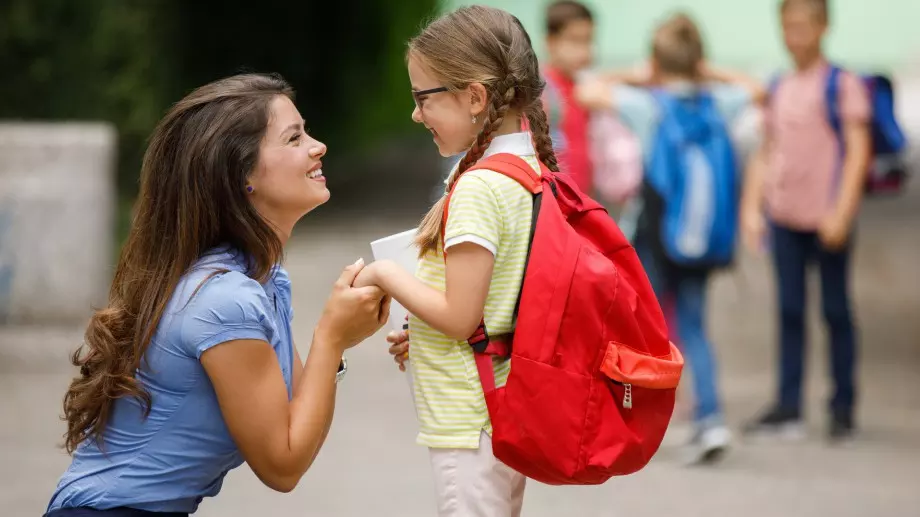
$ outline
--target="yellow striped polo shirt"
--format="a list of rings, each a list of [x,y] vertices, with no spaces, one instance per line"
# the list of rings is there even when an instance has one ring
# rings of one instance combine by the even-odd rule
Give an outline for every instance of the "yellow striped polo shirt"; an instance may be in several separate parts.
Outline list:
[[[444,243],[446,249],[463,242],[473,242],[489,250],[496,258],[484,312],[486,328],[492,336],[511,332],[513,314],[523,277],[532,218],[533,196],[514,180],[494,171],[478,170],[465,173],[458,181],[451,199]],[[413,316],[410,320],[411,345],[410,349],[416,405],[420,428],[417,443],[434,448],[477,448],[482,430],[491,433],[491,427],[472,350],[465,341],[456,341],[442,334]],[[528,132],[497,136],[492,142],[484,157],[500,153],[510,153],[520,156],[539,173],[539,164]],[[437,253],[430,253],[420,261],[416,274],[419,279],[438,290],[446,290],[444,253],[439,249]],[[496,359],[494,363],[496,384],[500,386],[506,382],[509,370],[509,361]]]

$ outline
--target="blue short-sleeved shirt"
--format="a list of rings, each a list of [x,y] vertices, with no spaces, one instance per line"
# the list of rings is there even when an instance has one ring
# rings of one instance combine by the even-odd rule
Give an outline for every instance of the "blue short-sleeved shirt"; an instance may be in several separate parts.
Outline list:
[[[48,508],[88,507],[102,509],[124,506],[151,511],[193,513],[204,497],[217,495],[227,472],[241,464],[243,459],[225,425],[214,389],[200,362],[201,353],[216,345],[236,339],[259,339],[270,343],[276,353],[290,398],[293,360],[291,292],[289,277],[283,268],[276,267],[270,280],[263,285],[246,275],[245,259],[241,253],[223,247],[205,255],[181,280],[171,298],[136,376],[152,398],[151,412],[145,420],[139,402],[126,398],[117,400],[103,438],[103,453],[92,439],[81,444],[75,452],[72,463],[60,480]]]

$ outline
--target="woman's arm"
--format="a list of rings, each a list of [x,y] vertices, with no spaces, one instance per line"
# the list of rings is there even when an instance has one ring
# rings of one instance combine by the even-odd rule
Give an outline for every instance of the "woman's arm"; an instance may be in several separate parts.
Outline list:
[[[299,379],[293,381],[292,399],[288,400],[287,390],[275,352],[265,340],[243,339],[226,342],[208,349],[201,356],[201,362],[215,389],[223,417],[241,453],[256,475],[269,487],[282,492],[290,492],[311,465],[324,441],[333,417],[336,373],[344,350],[363,340],[382,326],[388,315],[388,303],[379,289],[375,287],[356,289],[350,286],[359,269],[359,265],[347,270],[337,283],[315,332],[311,347]]]
[[[304,367],[303,361],[300,356],[299,352],[295,344],[293,344],[293,353],[294,363],[292,366],[292,386],[295,391],[299,385],[300,381],[303,377],[303,373]]]
[[[466,242],[449,247],[446,260],[446,293],[426,285],[392,261],[379,261],[368,265],[356,279],[355,286],[377,285],[400,303],[412,314],[424,321],[434,329],[453,339],[466,340],[473,334],[481,321],[494,267],[494,257],[489,250],[476,244]]]
[[[201,361],[214,386],[225,421],[244,458],[261,481],[274,490],[289,493],[309,467],[322,442],[322,437],[333,416],[335,388],[335,375],[341,356],[338,350],[341,345],[331,340],[315,339],[308,356],[303,379],[298,386],[291,401],[287,401],[287,391],[275,353],[266,341],[242,340],[228,342],[210,349],[202,355]]]

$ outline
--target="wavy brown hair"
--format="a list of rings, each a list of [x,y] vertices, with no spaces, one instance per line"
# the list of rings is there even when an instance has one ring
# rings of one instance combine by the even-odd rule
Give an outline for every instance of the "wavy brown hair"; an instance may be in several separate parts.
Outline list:
[[[487,91],[488,101],[484,125],[471,147],[460,161],[448,187],[448,192],[461,174],[472,166],[482,157],[510,110],[518,111],[528,119],[538,157],[552,171],[559,172],[541,97],[546,84],[540,73],[537,59],[528,34],[518,18],[502,10],[480,6],[470,6],[458,9],[434,21],[409,43],[407,58],[414,57],[427,65],[435,76],[451,91],[456,93],[475,83],[481,83]],[[446,196],[443,196],[430,210],[421,222],[416,240],[422,255],[436,251],[440,245]]]
[[[67,427],[64,447],[71,453],[88,437],[100,443],[115,401],[123,396],[138,399],[148,415],[153,401],[135,376],[167,304],[183,274],[207,251],[220,245],[230,245],[250,257],[248,275],[263,282],[283,256],[282,244],[273,228],[250,203],[244,186],[257,165],[261,141],[269,121],[271,102],[279,95],[294,97],[290,87],[281,77],[254,74],[233,76],[198,88],[172,107],[155,128],[144,157],[134,219],[115,272],[107,305],[95,312],[87,326],[83,346],[72,355],[72,362],[81,372],[71,383],[62,403]]]

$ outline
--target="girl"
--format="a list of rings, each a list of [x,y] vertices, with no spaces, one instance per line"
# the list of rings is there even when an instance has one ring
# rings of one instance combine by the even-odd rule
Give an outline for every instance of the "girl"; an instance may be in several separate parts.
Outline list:
[[[513,153],[526,160],[539,174],[541,161],[551,170],[558,171],[541,102],[544,86],[529,36],[517,18],[504,11],[478,6],[462,8],[433,22],[409,43],[407,62],[416,105],[411,118],[429,129],[442,156],[465,153],[446,183],[453,190],[446,227],[442,228],[445,197],[433,206],[420,225],[417,241],[422,251],[416,277],[386,260],[369,265],[357,278],[355,285],[378,285],[405,306],[413,316],[410,321],[414,383],[420,427],[418,443],[430,448],[440,515],[505,517],[520,514],[526,478],[497,461],[491,450],[490,423],[471,348],[466,342],[484,318],[491,335],[509,334],[524,270],[532,220],[533,198],[520,184],[499,173],[486,170],[466,171],[482,158],[498,153]],[[497,358],[494,364],[497,385],[507,380],[509,362]],[[525,119],[532,132],[520,132]]]
[[[203,497],[217,495],[227,472],[245,461],[266,485],[283,493],[292,490],[318,454],[331,424],[337,380],[345,373],[341,354],[376,331],[386,319],[389,307],[380,289],[351,287],[362,263],[347,267],[335,287],[315,331],[305,366],[291,337],[291,284],[281,263],[283,248],[297,220],[330,198],[320,166],[327,147],[307,134],[288,85],[278,77],[244,74],[200,87],[174,106],[155,129],[144,159],[136,217],[116,270],[108,303],[89,322],[84,345],[72,358],[81,371],[65,393],[66,449],[75,456],[48,504],[49,517],[107,516],[111,517],[184,516],[195,511]]]

